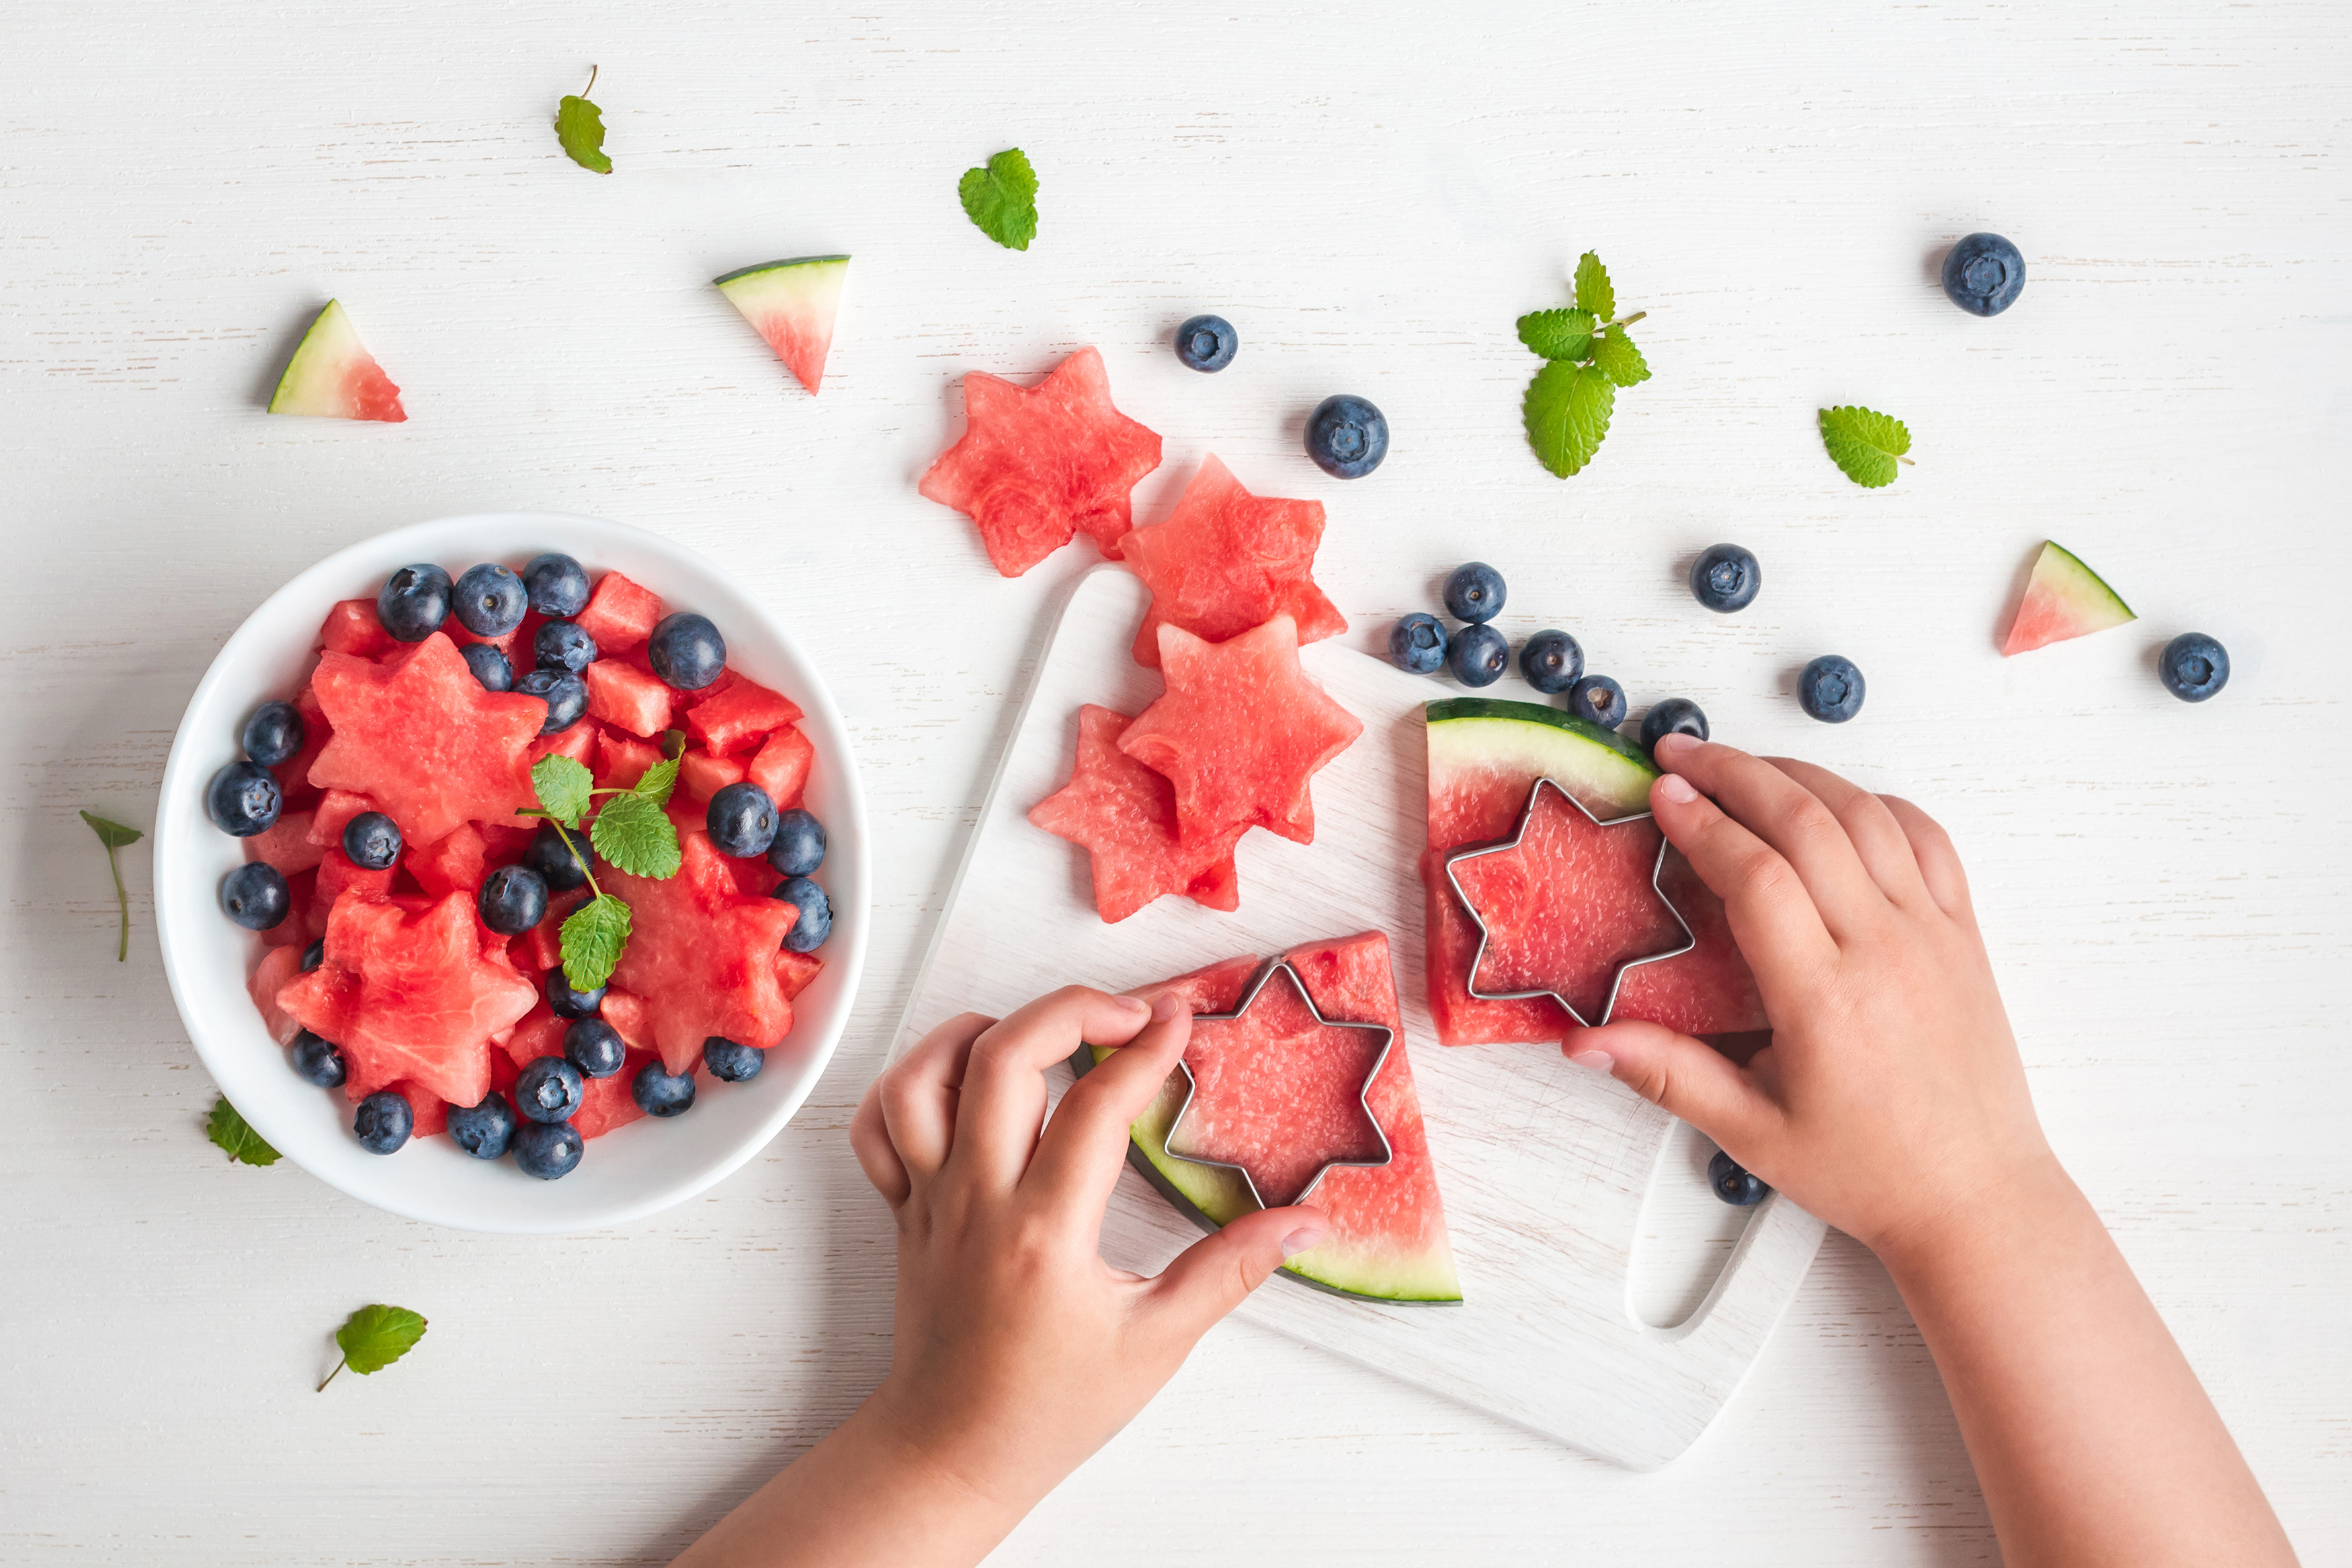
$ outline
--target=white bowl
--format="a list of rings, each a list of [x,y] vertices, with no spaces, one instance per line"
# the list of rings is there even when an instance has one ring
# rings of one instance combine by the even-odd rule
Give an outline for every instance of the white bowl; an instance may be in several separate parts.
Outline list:
[[[698,553],[637,528],[579,516],[490,512],[400,528],[340,552],[291,580],[257,608],[224,646],[193,695],[173,745],[154,820],[154,896],[163,964],[181,1015],[213,1081],[269,1144],[313,1175],[356,1198],[404,1217],[471,1230],[505,1233],[567,1233],[634,1220],[693,1197],[735,1170],[774,1136],[806,1098],[833,1053],[852,1006],[868,937],[870,862],[863,803],[845,724],[816,668],[773,613]],[[551,1182],[522,1176],[511,1159],[476,1161],[446,1136],[415,1140],[390,1157],[370,1154],[355,1141],[344,1094],[303,1082],[268,1034],[246,988],[263,945],[220,912],[219,882],[244,860],[242,841],[213,827],[202,807],[206,782],[220,767],[238,758],[244,719],[263,700],[295,695],[307,674],[327,610],[338,600],[373,596],[388,573],[409,562],[436,562],[453,572],[482,559],[518,565],[544,549],[572,553],[594,574],[618,569],[673,606],[708,614],[726,640],[730,665],[797,702],[817,756],[804,801],[826,826],[829,845],[821,880],[835,911],[822,973],[795,1000],[793,1030],[750,1083],[704,1082],[693,1108],[678,1120],[641,1119],[593,1141],[571,1176]]]

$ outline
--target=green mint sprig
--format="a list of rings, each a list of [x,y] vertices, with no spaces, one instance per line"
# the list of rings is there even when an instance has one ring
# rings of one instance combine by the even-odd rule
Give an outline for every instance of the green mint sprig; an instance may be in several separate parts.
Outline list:
[[[554,124],[562,151],[578,165],[598,173],[610,173],[614,164],[602,149],[605,132],[599,107],[587,98],[596,80],[597,68],[593,65],[591,78],[580,95],[566,95],[560,101]]]
[[[969,169],[959,179],[959,198],[970,221],[990,238],[1004,247],[1025,252],[1036,233],[1038,218],[1035,202],[1039,181],[1024,152],[1015,147],[992,155],[984,166]]]
[[[106,850],[118,897],[120,922],[118,947],[118,962],[127,961],[128,921],[128,900],[117,857],[119,849],[139,841],[144,835],[142,831],[85,810],[79,812],[81,819],[91,827]]]
[[[373,1303],[353,1312],[333,1335],[343,1357],[313,1391],[321,1392],[346,1365],[357,1375],[368,1375],[402,1359],[418,1342],[426,1331],[427,1320],[409,1309]]]
[[[1864,407],[1843,405],[1818,411],[1818,423],[1828,455],[1849,479],[1864,487],[1882,487],[1892,483],[1898,475],[1898,465],[1909,465],[1910,434],[1900,421]]]
[[[1532,380],[1523,400],[1523,413],[1529,446],[1549,470],[1563,478],[1578,473],[1591,461],[1608,431],[1616,390],[1648,380],[1652,371],[1626,329],[1647,314],[1641,310],[1618,319],[1613,286],[1596,253],[1587,252],[1580,259],[1574,275],[1575,306],[1533,312],[1517,319],[1519,340],[1547,361]]]
[[[282,1156],[256,1132],[225,1096],[218,1097],[207,1122],[208,1140],[225,1152],[231,1162],[261,1167],[274,1164]]]
[[[665,881],[678,871],[683,857],[676,827],[664,810],[675,788],[685,737],[677,735],[667,758],[653,766],[629,789],[596,789],[588,768],[569,758],[550,754],[532,765],[531,779],[540,806],[518,813],[547,820],[586,877],[593,897],[567,916],[560,929],[560,947],[567,983],[576,989],[592,990],[605,986],[625,950],[632,930],[632,914],[625,901],[604,892],[593,874],[593,856],[583,854],[573,835],[584,833],[596,855],[628,875]]]

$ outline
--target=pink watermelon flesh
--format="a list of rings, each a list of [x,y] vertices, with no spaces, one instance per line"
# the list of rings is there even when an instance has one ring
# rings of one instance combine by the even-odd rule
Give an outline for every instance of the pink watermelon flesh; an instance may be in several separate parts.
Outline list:
[[[656,737],[670,727],[674,695],[658,678],[622,660],[600,658],[588,665],[582,674],[588,692],[588,716],[601,723],[642,737]]]
[[[330,300],[316,318],[283,372],[268,408],[269,413],[394,423],[406,420],[397,389],[362,344],[338,301]]]
[[[308,835],[310,844],[322,851],[340,846],[344,831],[355,817],[379,810],[374,800],[363,794],[331,788],[325,792],[312,815]]]
[[[1117,923],[1163,894],[1181,894],[1209,908],[1230,912],[1239,906],[1234,848],[1244,830],[1235,828],[1187,843],[1179,837],[1174,791],[1166,778],[1118,750],[1118,740],[1131,720],[1112,709],[1087,704],[1080,708],[1076,759],[1070,782],[1031,810],[1028,819],[1035,825],[1088,851],[1095,900],[1101,920]]]
[[[698,805],[706,805],[719,789],[744,779],[748,766],[741,760],[710,756],[703,751],[690,749],[681,754],[677,785],[678,795]]]
[[[316,866],[324,853],[323,846],[310,838],[315,813],[309,810],[282,812],[277,822],[262,833],[244,840],[246,860],[266,862],[289,877]]]
[[[1119,542],[1120,555],[1151,591],[1153,601],[1135,640],[1132,656],[1145,667],[1159,668],[1158,626],[1172,623],[1211,643],[1223,642],[1284,613],[1294,619],[1301,644],[1345,632],[1348,623],[1311,579],[1311,570],[1326,521],[1321,502],[1253,497],[1214,455],[1204,460],[1167,521],[1136,528]]]
[[[391,651],[397,643],[382,626],[374,601],[363,599],[340,601],[331,608],[320,632],[321,643],[326,649],[373,659]]]
[[[308,926],[310,939],[323,938],[327,934],[333,909],[346,895],[378,900],[389,895],[398,870],[397,865],[379,871],[359,867],[338,849],[326,850],[318,867],[308,913]]]
[[[769,733],[796,724],[803,715],[799,706],[779,694],[740,676],[726,685],[724,689],[694,704],[684,724],[688,736],[701,742],[711,755],[722,757],[754,751]]]
[[[302,1026],[277,1004],[278,992],[299,975],[301,949],[289,945],[271,948],[264,956],[249,979],[249,993],[271,1038],[280,1046],[289,1045]]]
[[[967,432],[923,475],[919,494],[972,517],[992,565],[1005,577],[1018,577],[1083,531],[1094,538],[1107,556],[1117,559],[1118,542],[1131,528],[1131,487],[1160,463],[1160,437],[1114,408],[1101,356],[1090,346],[1069,356],[1035,388],[1023,389],[992,375],[974,371],[965,378]]]
[[[787,1000],[795,998],[814,981],[824,967],[824,961],[812,955],[798,954],[787,949],[780,949],[775,958],[775,967],[779,987]]]
[[[633,787],[646,772],[664,758],[658,746],[609,730],[601,735],[594,773],[597,787],[625,789]]]
[[[279,783],[286,810],[312,806],[323,792],[309,781],[309,770],[331,737],[331,726],[318,701],[314,687],[307,684],[292,701],[305,726],[303,746],[294,757],[270,769]]]
[[[795,727],[771,735],[751,759],[746,775],[764,790],[780,810],[790,810],[800,806],[815,756],[813,743]]]
[[[2127,622],[2137,618],[2125,602],[2077,557],[2049,540],[2039,552],[2025,592],[2004,643],[2003,656],[2009,656]]]
[[[573,620],[596,641],[602,657],[608,657],[645,643],[662,616],[663,608],[659,598],[617,571],[609,571],[598,580],[589,602]]]
[[[404,862],[410,873],[426,893],[441,897],[456,891],[471,894],[478,893],[489,870],[488,846],[477,826],[467,821],[433,844],[407,850]]]
[[[716,285],[745,317],[810,393],[819,392],[849,258],[841,255],[765,264],[731,272],[715,280]]]
[[[630,904],[632,933],[611,983],[645,999],[652,1010],[656,1042],[668,1071],[684,1072],[698,1061],[704,1039],[716,1036],[763,1050],[780,1044],[791,1027],[792,1009],[777,984],[773,958],[798,914],[786,901],[743,894],[703,831],[681,832],[682,864],[677,875],[663,881],[636,878],[614,867],[599,874],[604,890]]]

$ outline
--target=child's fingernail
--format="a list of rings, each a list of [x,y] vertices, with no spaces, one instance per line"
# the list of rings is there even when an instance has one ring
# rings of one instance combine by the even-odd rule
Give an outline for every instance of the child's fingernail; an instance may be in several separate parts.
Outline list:
[[[1122,1008],[1131,1012],[1149,1015],[1152,1012],[1152,1005],[1144,998],[1139,997],[1122,995],[1117,998]]]
[[[1611,1072],[1613,1068],[1614,1059],[1609,1052],[1593,1048],[1570,1056],[1570,1060],[1574,1063],[1605,1074]]]
[[[1287,1235],[1283,1243],[1283,1256],[1286,1260],[1316,1246],[1325,1236],[1325,1227],[1319,1224],[1309,1224],[1299,1227]]]
[[[1697,738],[1683,732],[1674,731],[1662,736],[1652,750],[1654,757],[1663,754],[1673,755],[1685,747],[1698,744]]]
[[[1697,793],[1692,785],[1681,775],[1670,772],[1664,775],[1659,781],[1658,789],[1666,799],[1678,804],[1689,803],[1697,798]],[[1665,737],[1662,737],[1661,746]]]
[[[1164,1022],[1171,1020],[1182,1009],[1182,999],[1173,991],[1167,991],[1160,994],[1152,1002],[1151,1016],[1154,1021]]]

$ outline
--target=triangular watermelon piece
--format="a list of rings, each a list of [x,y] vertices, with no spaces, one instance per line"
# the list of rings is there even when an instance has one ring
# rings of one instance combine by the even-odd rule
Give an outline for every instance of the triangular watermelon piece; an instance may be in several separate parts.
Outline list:
[[[268,408],[268,413],[391,423],[405,422],[398,390],[361,341],[339,301],[331,299],[314,320],[281,375]]]
[[[1349,623],[1311,579],[1311,570],[1325,524],[1324,506],[1318,501],[1254,497],[1214,455],[1206,457],[1167,520],[1136,528],[1118,542],[1121,556],[1152,591],[1152,603],[1134,642],[1133,655],[1139,664],[1159,667],[1158,626],[1171,622],[1211,643],[1226,641],[1283,612],[1294,618],[1301,644],[1345,632]]]
[[[1181,894],[1209,908],[1230,912],[1239,906],[1234,848],[1244,829],[1236,828],[1185,844],[1179,837],[1174,791],[1166,778],[1119,750],[1117,740],[1131,720],[1112,709],[1086,704],[1080,709],[1076,758],[1070,782],[1030,810],[1029,821],[1088,851],[1097,912],[1105,922],[1120,921],[1164,894]]]
[[[810,393],[819,392],[850,258],[846,256],[826,256],[771,262],[738,269],[714,280],[715,285],[760,333]]]
[[[687,1072],[699,1059],[704,1040],[714,1035],[762,1050],[777,1046],[791,1028],[792,1009],[778,984],[773,957],[798,915],[796,907],[784,900],[743,894],[705,832],[689,829],[681,833],[681,867],[675,876],[654,882],[610,867],[598,875],[603,890],[629,904],[633,928],[610,983],[645,999],[653,1019],[656,1042],[669,1072]]]
[[[2044,542],[2001,650],[2006,657],[2131,622],[2136,615],[2103,580],[2076,557],[2053,541]]]

